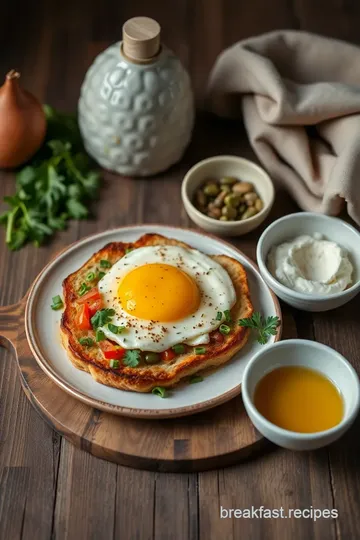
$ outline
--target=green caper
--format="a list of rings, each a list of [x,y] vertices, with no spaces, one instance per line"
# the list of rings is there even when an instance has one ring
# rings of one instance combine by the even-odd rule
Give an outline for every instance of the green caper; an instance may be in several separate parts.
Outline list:
[[[252,217],[258,213],[258,211],[253,207],[249,207],[243,214],[241,219],[244,220],[249,218]]]
[[[210,196],[217,196],[220,190],[218,185],[214,183],[212,184],[208,184],[204,187],[204,191],[205,195]]]
[[[220,218],[221,221],[228,221],[228,218],[225,216],[223,214]]]
[[[230,220],[234,220],[236,217],[237,213],[236,209],[230,206],[224,206],[222,209],[222,215],[227,217],[229,221]]]
[[[227,177],[222,177],[220,180],[220,184],[225,185],[231,186],[232,185],[239,181],[236,178],[232,177],[225,176]]]
[[[158,363],[160,360],[160,356],[158,353],[154,352],[149,352],[145,354],[145,363],[150,365]]]
[[[220,190],[223,192],[227,193],[231,193],[231,188],[230,186],[226,184],[222,184],[221,186],[220,184]]]
[[[226,196],[224,200],[225,205],[235,207],[235,208],[238,207],[241,202],[242,198],[240,195],[234,194],[230,194]]]

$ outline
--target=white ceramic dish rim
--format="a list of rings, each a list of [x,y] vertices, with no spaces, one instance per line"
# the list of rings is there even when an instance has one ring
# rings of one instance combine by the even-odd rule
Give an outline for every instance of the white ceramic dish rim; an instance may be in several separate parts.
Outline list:
[[[360,278],[350,287],[338,293],[322,295],[311,293],[301,293],[286,286],[279,282],[269,271],[261,253],[262,245],[267,234],[280,223],[284,222],[299,216],[312,218],[311,217],[315,216],[325,220],[331,220],[338,223],[339,227],[346,227],[356,234],[359,238],[359,246],[360,244],[360,233],[353,226],[338,218],[321,214],[310,212],[297,212],[281,217],[275,221],[264,230],[259,239],[257,245],[256,256],[259,267],[262,272],[273,286],[278,287],[283,293],[298,299],[310,299],[316,301],[324,301],[330,299],[335,299],[340,298],[360,288]],[[360,269],[356,270],[360,273]]]
[[[145,227],[151,232],[155,228],[161,228],[188,232],[214,240],[226,246],[237,253],[248,262],[259,277],[268,291],[272,299],[276,313],[282,322],[281,308],[277,298],[261,277],[258,267],[253,261],[233,245],[211,234],[197,231],[198,230],[160,224],[137,224],[108,230],[88,236],[68,246],[46,265],[34,281],[29,291],[25,312],[25,327],[27,339],[31,350],[40,367],[55,383],[68,393],[83,402],[93,407],[113,413],[140,418],[164,418],[184,416],[207,410],[230,400],[241,392],[241,382],[231,389],[216,397],[211,398],[196,405],[187,405],[182,407],[162,409],[158,411],[154,409],[150,410],[117,405],[112,404],[90,396],[78,389],[61,376],[51,365],[45,357],[38,343],[35,330],[32,323],[32,319],[35,315],[37,297],[36,290],[41,284],[43,278],[60,259],[85,244],[110,233],[113,233]],[[280,324],[275,338],[275,342],[281,339],[282,329],[282,324]]]
[[[234,225],[242,223],[251,223],[255,221],[265,214],[273,204],[275,196],[275,189],[272,180],[266,171],[258,165],[250,160],[238,156],[226,155],[217,155],[200,161],[191,167],[186,174],[183,180],[181,190],[182,196],[192,208],[197,216],[204,219],[207,223],[212,224],[215,222],[224,227],[224,229],[234,227]],[[262,175],[264,176],[264,180],[267,182],[270,189],[270,201],[265,205],[261,211],[254,216],[242,221],[231,220],[225,221],[216,220],[207,216],[201,212],[195,207],[190,198],[187,191],[189,187],[191,176],[197,169],[208,163],[223,161],[227,161],[228,160],[238,161],[241,164],[249,165]]]
[[[355,403],[349,414],[342,419],[340,423],[330,429],[312,433],[302,433],[284,429],[269,421],[258,411],[249,395],[247,384],[247,379],[255,361],[264,354],[269,353],[269,349],[260,350],[247,365],[244,371],[242,383],[242,394],[253,415],[265,425],[269,429],[276,431],[277,434],[299,440],[304,440],[308,441],[316,440],[324,436],[333,434],[342,429],[353,422],[357,415],[360,407],[360,395],[358,381],[358,375],[353,367],[347,359],[334,349],[324,344],[315,341],[302,339],[290,339],[272,344],[271,348],[287,347],[296,346],[300,344],[306,344],[336,356],[339,361],[344,364],[349,371],[352,377],[356,380],[358,389]],[[264,371],[264,376],[268,373],[274,370]],[[321,369],[314,369],[322,374]]]

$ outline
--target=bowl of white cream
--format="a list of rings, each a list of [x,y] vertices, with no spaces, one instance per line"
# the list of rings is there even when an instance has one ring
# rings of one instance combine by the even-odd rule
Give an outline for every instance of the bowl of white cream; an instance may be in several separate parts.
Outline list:
[[[272,223],[262,234],[257,245],[257,261],[263,278],[270,288],[283,300],[294,307],[308,311],[325,311],[339,307],[355,297],[360,291],[360,233],[352,226],[340,219],[309,212],[302,212],[286,216]]]

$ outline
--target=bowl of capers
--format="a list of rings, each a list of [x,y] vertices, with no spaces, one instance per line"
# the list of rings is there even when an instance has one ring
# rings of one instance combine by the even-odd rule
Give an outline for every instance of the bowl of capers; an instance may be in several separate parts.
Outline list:
[[[182,198],[187,214],[200,227],[214,234],[233,236],[243,235],[255,229],[264,221],[271,209],[274,199],[274,186],[268,174],[256,164],[246,159],[235,156],[215,156],[199,162],[190,169],[185,176],[182,185]]]

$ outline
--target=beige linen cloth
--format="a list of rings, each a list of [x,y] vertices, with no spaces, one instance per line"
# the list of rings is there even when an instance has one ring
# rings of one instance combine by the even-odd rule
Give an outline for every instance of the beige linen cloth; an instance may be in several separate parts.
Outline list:
[[[277,183],[288,190],[302,209],[336,215],[342,210],[345,200],[349,215],[360,225],[360,48],[343,42],[303,32],[291,31],[277,31],[242,41],[222,52],[216,62],[209,79],[209,106],[216,113],[225,116],[242,116],[252,146],[263,165]]]

